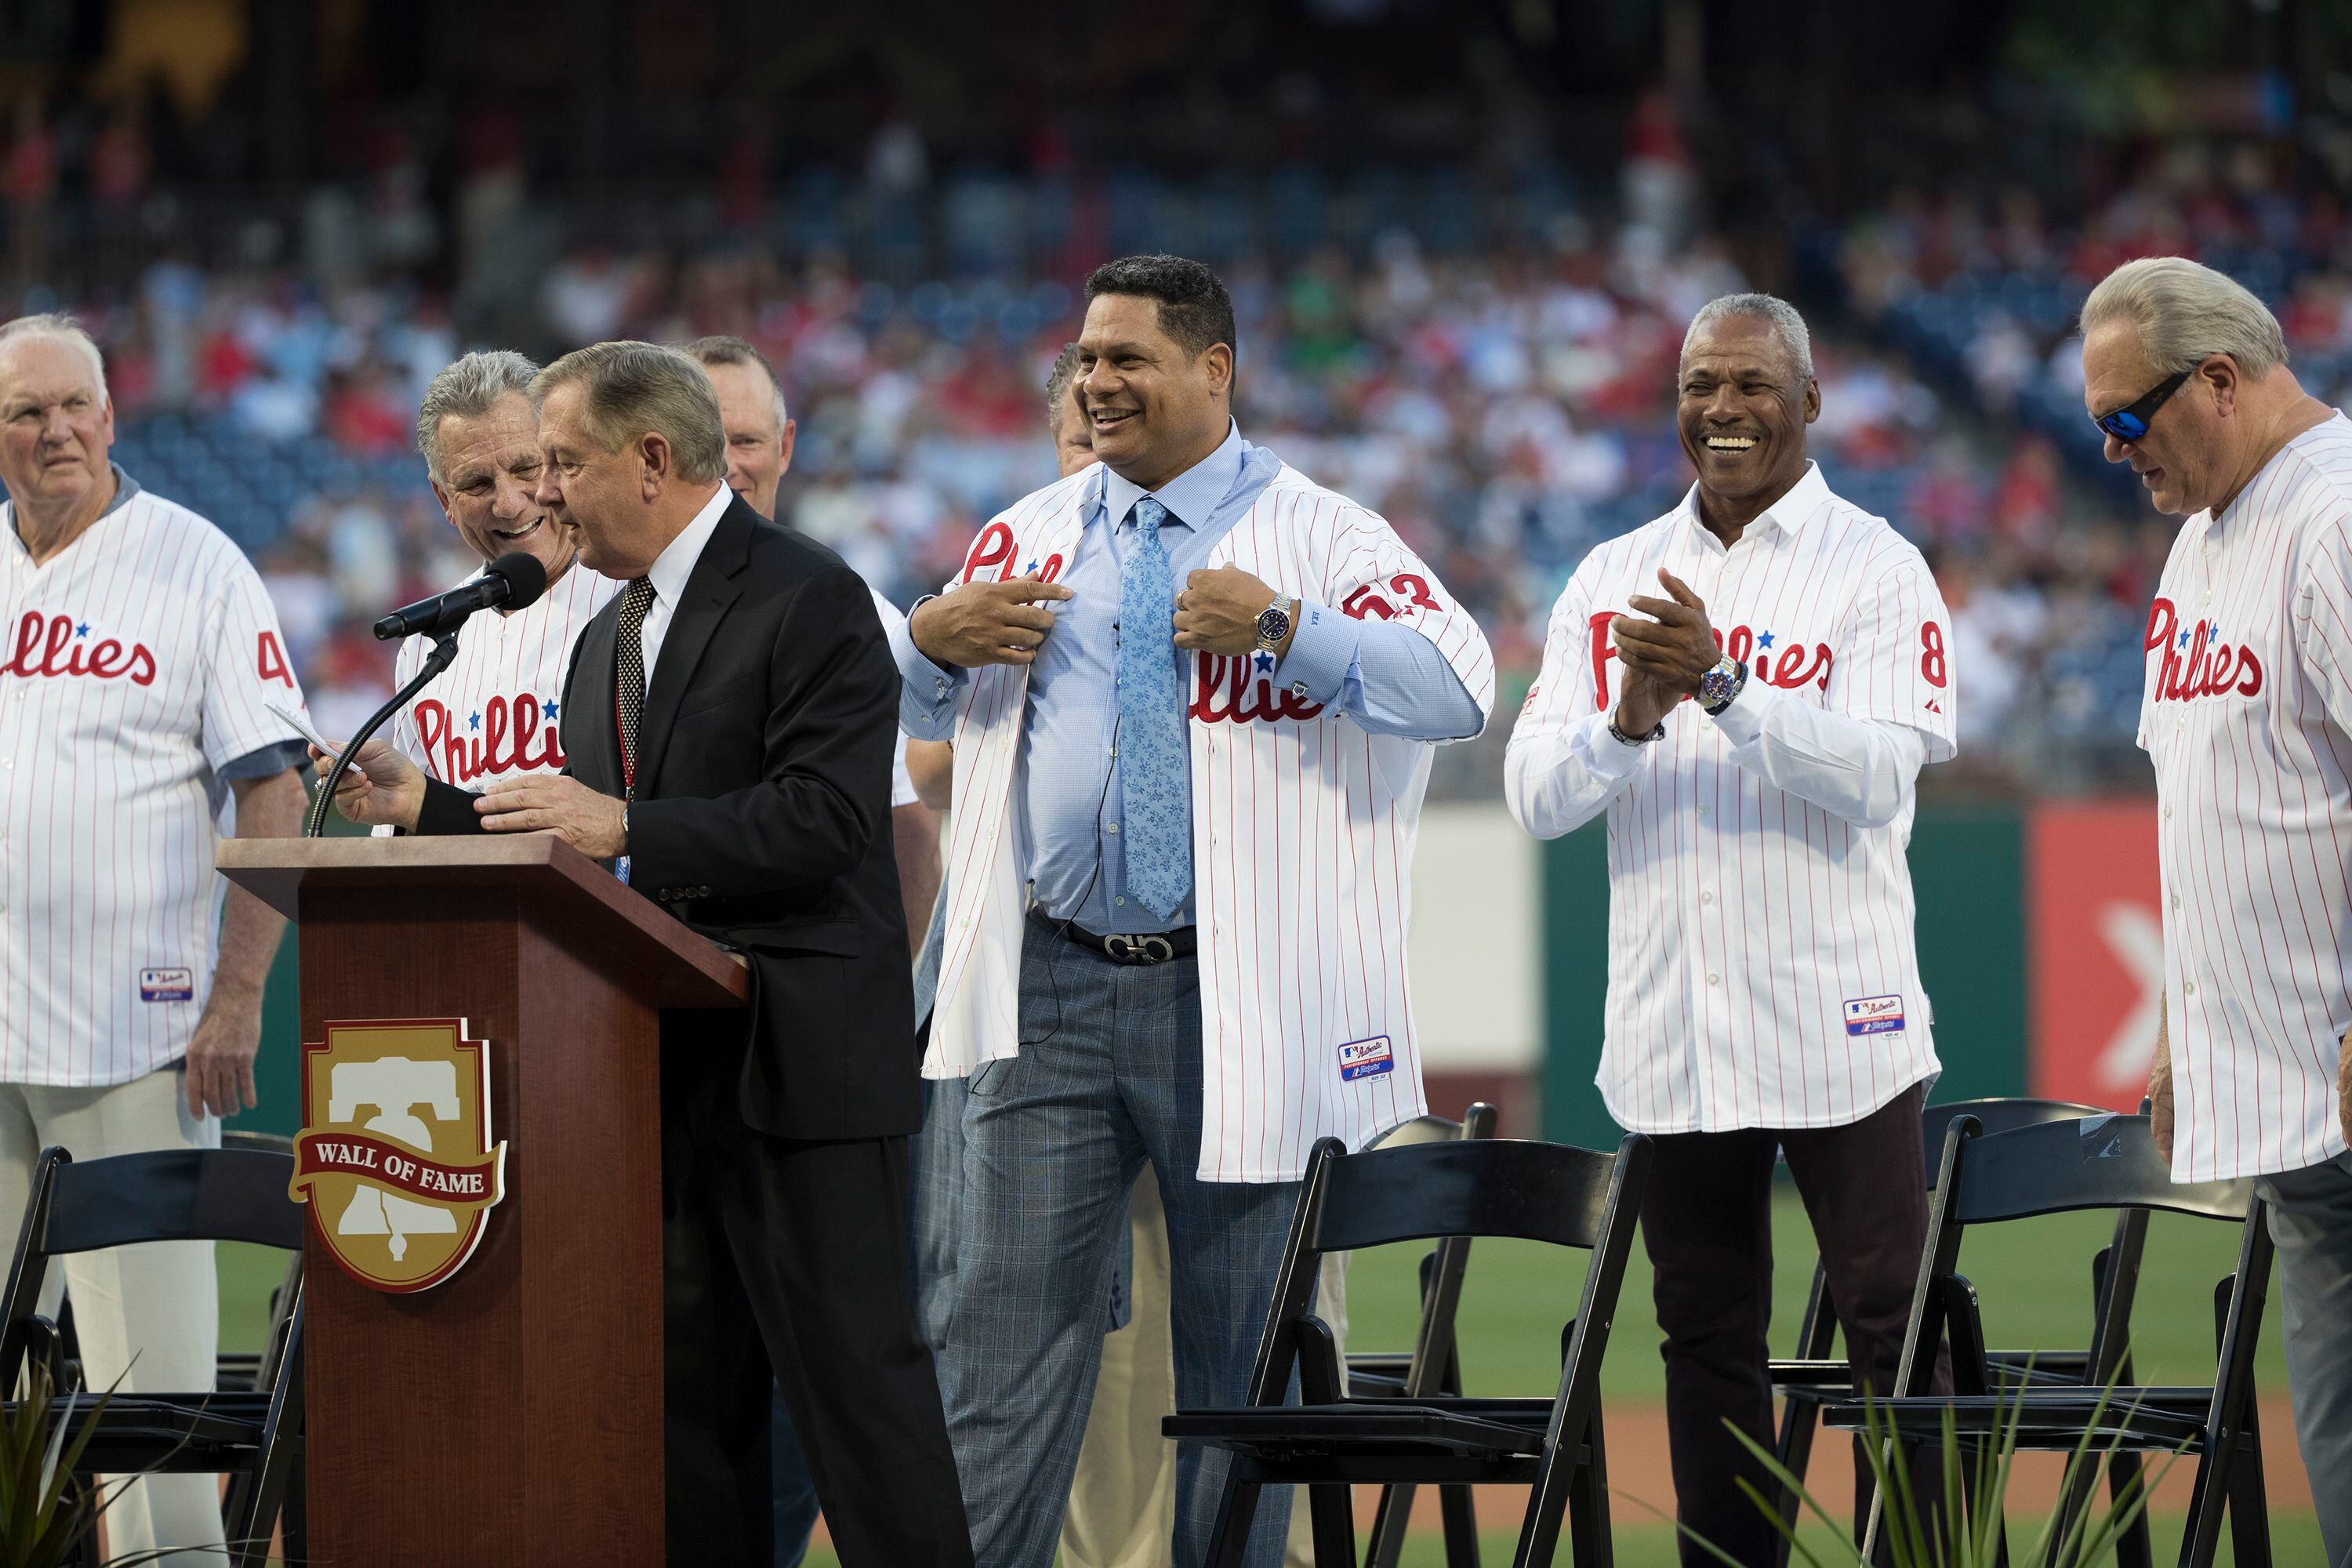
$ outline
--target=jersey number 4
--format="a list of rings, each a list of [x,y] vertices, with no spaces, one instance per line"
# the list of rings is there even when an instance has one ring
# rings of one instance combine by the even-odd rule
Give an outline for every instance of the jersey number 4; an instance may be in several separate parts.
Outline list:
[[[293,689],[294,683],[290,669],[275,632],[265,630],[257,635],[257,676],[262,682],[278,681]]]

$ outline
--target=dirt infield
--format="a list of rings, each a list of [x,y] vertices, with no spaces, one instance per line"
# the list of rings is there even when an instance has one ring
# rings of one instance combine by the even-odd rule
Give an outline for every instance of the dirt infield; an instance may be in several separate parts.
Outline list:
[[[1664,1408],[1646,1405],[1610,1406],[1606,1416],[1613,1516],[1622,1524],[1654,1519],[1644,1502],[1670,1520],[1675,1510]],[[2262,1395],[2259,1425],[2265,1442],[2266,1491],[2273,1510],[2307,1510],[2312,1507],[2311,1488],[2294,1442],[2291,1407],[2285,1394],[2279,1393]],[[1828,1433],[1818,1438],[1806,1484],[1831,1516],[1843,1519],[1852,1512],[1853,1488],[1848,1443],[1842,1434]],[[2009,1506],[2021,1514],[2046,1513],[2057,1501],[2063,1455],[2024,1453],[2017,1458],[2008,1491]],[[2185,1510],[2196,1471],[2193,1458],[2174,1464],[2157,1490],[2155,1508],[2168,1511]],[[1482,1521],[1514,1520],[1526,1508],[1524,1488],[1480,1488],[1479,1511]],[[1416,1532],[1439,1531],[1438,1500],[1433,1491],[1424,1488],[1416,1498],[1412,1527]],[[1369,1528],[1377,1490],[1359,1488],[1356,1500],[1360,1523]]]
[[[1613,1516],[1624,1525],[1673,1515],[1674,1505],[1664,1410],[1654,1405],[1611,1405],[1607,1427]],[[2261,1395],[2259,1425],[2265,1440],[2266,1488],[2270,1506],[2275,1511],[2307,1511],[2312,1506],[2311,1487],[2294,1442],[2291,1407],[2284,1392]],[[1818,1439],[1807,1487],[1834,1519],[1849,1516],[1853,1504],[1853,1474],[1845,1438],[1832,1432]],[[2024,1453],[2016,1459],[2007,1497],[2010,1507],[2021,1514],[2043,1514],[2056,1505],[2063,1456]],[[1485,1525],[1515,1520],[1527,1507],[1524,1487],[1479,1488],[1478,1512]],[[2193,1459],[2174,1464],[2157,1490],[2155,1508],[2166,1511],[2184,1511],[2196,1471]],[[1440,1529],[1438,1499],[1433,1489],[1423,1489],[1417,1495],[1411,1527],[1415,1533],[1436,1533]],[[1360,1529],[1369,1529],[1377,1505],[1378,1489],[1359,1488],[1354,1499]],[[820,1523],[817,1541],[828,1541]]]

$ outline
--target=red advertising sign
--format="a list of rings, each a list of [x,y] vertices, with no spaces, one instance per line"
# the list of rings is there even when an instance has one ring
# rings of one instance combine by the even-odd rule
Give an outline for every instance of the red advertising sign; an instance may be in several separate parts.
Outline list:
[[[2028,1079],[2032,1095],[2135,1110],[2144,1093],[2157,1035],[2162,993],[2163,949],[2156,807],[2151,798],[2123,801],[2046,804],[2033,808],[2027,825],[2026,859],[2032,1034]]]

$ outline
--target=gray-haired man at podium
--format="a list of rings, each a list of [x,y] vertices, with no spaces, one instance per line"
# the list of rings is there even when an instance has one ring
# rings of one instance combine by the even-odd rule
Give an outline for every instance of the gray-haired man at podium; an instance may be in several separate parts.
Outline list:
[[[745,953],[754,978],[752,1024],[683,1012],[663,1023],[663,1102],[668,1556],[673,1563],[765,1563],[771,1554],[768,1394],[771,1368],[807,1447],[829,1531],[846,1568],[963,1568],[971,1552],[929,1354],[916,1331],[908,1268],[906,1139],[919,1124],[906,937],[888,823],[898,679],[881,626],[862,581],[824,547],[766,521],[726,488],[723,425],[709,379],[690,357],[647,343],[603,343],[556,361],[533,384],[545,463],[538,496],[560,528],[577,533],[582,563],[628,585],[583,631],[561,700],[565,774],[501,781],[478,797],[428,780],[391,746],[366,745],[337,801],[348,817],[432,833],[554,831],[693,928]]]

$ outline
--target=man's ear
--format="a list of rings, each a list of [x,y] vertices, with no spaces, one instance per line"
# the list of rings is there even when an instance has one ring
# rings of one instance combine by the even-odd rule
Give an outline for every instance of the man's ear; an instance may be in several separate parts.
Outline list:
[[[1804,423],[1810,425],[1817,421],[1822,408],[1820,385],[1817,379],[1808,379],[1802,404]]]
[[[2234,414],[2235,400],[2242,385],[2239,369],[2232,358],[2216,353],[2210,356],[2199,365],[2194,376],[2212,399],[2217,412],[2226,417]]]
[[[433,479],[428,475],[428,484],[436,501],[443,511],[446,519],[455,528],[456,522],[453,506],[448,493],[438,480]]]
[[[1213,390],[1221,393],[1230,391],[1234,370],[1234,351],[1230,345],[1220,342],[1212,345],[1203,352],[1202,356]]]
[[[647,431],[639,438],[638,450],[641,465],[641,480],[646,500],[652,500],[673,474],[674,452],[667,437],[657,431]]]

